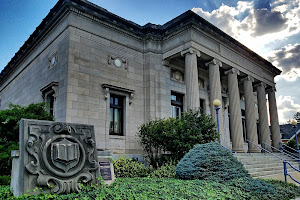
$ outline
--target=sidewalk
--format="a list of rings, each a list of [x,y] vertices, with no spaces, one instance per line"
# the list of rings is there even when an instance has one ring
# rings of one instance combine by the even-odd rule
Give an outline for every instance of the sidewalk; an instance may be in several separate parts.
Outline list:
[[[285,180],[284,178],[284,174],[282,173],[283,174],[274,175],[263,177],[260,178],[265,179],[263,178],[267,179],[273,179],[280,180],[284,181]],[[294,173],[290,173],[292,177],[296,180],[300,182],[300,173],[298,172],[292,172]],[[297,184],[295,185],[300,186],[300,184],[299,184],[294,181],[288,176],[287,177],[287,182]]]

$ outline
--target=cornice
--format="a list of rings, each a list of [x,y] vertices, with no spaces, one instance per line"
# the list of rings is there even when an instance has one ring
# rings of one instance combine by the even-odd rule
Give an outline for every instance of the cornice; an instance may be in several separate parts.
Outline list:
[[[143,39],[142,35],[138,34],[134,34],[133,30],[129,31],[123,28],[119,28],[121,27],[114,21],[111,23],[112,22],[107,22],[102,19],[99,17],[89,13],[87,13],[83,11],[77,7],[74,7],[74,5],[71,5],[70,10],[70,12],[76,15],[79,15],[91,21],[96,22],[109,28],[113,29],[118,32],[126,35],[138,40],[143,40]]]
[[[143,26],[122,18],[90,2],[81,0],[59,0],[57,4],[54,6],[29,38],[11,60],[1,73],[0,76],[0,85],[5,81],[16,68],[21,61],[24,60],[31,51],[56,24],[63,16],[69,13],[73,13],[84,17],[88,19],[104,25],[136,39],[144,41],[153,40],[157,42],[163,42],[189,29],[197,29],[222,41],[232,49],[238,48],[239,54],[252,60],[256,63],[260,63],[259,66],[264,66],[268,71],[273,73],[273,75],[277,75],[282,72],[269,62],[237,41],[201,17],[190,10],[169,21],[163,25],[157,25],[149,23]]]
[[[198,24],[192,24],[192,28],[197,31],[213,40],[218,42],[222,41],[224,46],[235,52],[239,55],[243,57],[247,56],[247,59],[252,62],[256,64],[275,75],[279,75],[281,72],[279,69],[274,66],[268,61],[263,58],[242,44],[232,38],[230,38],[234,40],[228,40],[228,38],[226,38],[211,30]],[[219,51],[218,54],[220,53]]]

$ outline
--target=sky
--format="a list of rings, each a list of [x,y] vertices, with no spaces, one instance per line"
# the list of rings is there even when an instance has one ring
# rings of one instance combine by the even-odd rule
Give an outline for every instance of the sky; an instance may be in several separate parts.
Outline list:
[[[100,6],[117,15],[141,25],[144,25],[149,22],[156,24],[163,24],[167,22],[186,11],[191,10],[198,14],[205,19],[261,56],[269,61],[275,66],[282,70],[282,74],[275,78],[277,93],[276,92],[279,120],[281,124],[286,124],[288,119],[292,119],[295,113],[300,111],[300,4],[300,0],[244,0],[242,1],[234,0],[139,0],[90,0],[91,2]],[[56,4],[57,0],[0,0],[0,72],[4,68],[13,56],[29,37],[54,5]]]

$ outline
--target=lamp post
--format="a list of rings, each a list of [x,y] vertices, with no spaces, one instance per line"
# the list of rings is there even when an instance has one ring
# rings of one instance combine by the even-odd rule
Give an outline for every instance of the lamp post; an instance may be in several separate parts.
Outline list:
[[[295,137],[296,143],[297,153],[299,153],[299,147],[297,135],[297,129],[296,131],[297,122],[298,121],[294,120],[292,122],[293,127],[295,131],[294,135],[295,133]]]
[[[220,100],[216,99],[213,101],[213,104],[215,108],[216,112],[217,123],[219,138],[219,143],[221,144],[220,130],[219,125],[219,114],[220,104],[221,104]]]

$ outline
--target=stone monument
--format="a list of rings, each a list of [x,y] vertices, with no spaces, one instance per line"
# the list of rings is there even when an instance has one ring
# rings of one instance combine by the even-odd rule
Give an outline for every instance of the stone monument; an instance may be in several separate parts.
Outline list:
[[[99,175],[99,166],[97,160],[94,130],[94,126],[88,125],[76,124],[22,119],[20,122],[19,151],[12,151],[13,161],[11,186],[11,190],[15,196],[19,196],[25,193],[34,194],[38,194],[42,190],[46,193],[55,193],[59,194],[64,193],[79,192],[81,188],[80,183],[88,183],[97,184]]]

